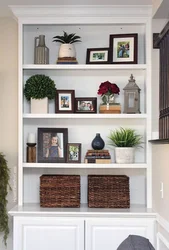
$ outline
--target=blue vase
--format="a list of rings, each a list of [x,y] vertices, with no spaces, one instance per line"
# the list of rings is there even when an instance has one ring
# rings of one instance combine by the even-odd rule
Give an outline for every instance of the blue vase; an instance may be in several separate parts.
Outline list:
[[[91,144],[93,149],[96,150],[102,150],[104,148],[105,144],[103,139],[101,138],[100,133],[96,133],[96,135],[92,142],[92,144]]]

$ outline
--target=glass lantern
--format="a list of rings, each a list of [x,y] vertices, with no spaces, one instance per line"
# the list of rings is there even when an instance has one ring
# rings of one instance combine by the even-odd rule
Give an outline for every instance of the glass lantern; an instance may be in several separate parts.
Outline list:
[[[137,113],[141,113],[140,110],[140,93],[141,89],[139,88],[135,82],[135,80],[132,74],[131,75],[128,83],[123,90],[124,90],[124,113],[132,114]]]

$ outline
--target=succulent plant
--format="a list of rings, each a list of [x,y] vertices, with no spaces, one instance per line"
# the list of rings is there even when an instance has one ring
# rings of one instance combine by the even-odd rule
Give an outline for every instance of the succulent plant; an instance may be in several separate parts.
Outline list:
[[[54,39],[53,42],[57,42],[65,44],[72,44],[77,42],[81,42],[81,37],[76,35],[75,33],[68,34],[67,32],[63,31],[64,35],[62,36],[56,36],[52,38]]]

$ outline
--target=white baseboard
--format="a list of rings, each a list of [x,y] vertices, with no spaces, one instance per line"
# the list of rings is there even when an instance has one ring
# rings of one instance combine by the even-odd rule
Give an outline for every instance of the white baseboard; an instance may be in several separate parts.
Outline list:
[[[162,250],[161,247],[160,242],[162,242],[167,248],[168,250],[169,248],[169,241],[167,240],[166,239],[162,234],[158,232],[157,235],[157,250]]]
[[[157,215],[157,223],[164,228],[167,233],[169,233],[169,222],[162,217],[158,214]]]

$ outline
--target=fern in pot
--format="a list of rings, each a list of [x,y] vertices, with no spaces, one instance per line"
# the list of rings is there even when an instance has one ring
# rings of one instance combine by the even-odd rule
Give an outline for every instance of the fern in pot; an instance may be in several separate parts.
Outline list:
[[[127,128],[122,128],[121,126],[121,128],[110,132],[110,134],[108,137],[110,140],[110,145],[114,147],[115,147],[115,162],[121,164],[125,163],[129,164],[130,163],[134,163],[134,149],[137,147],[141,147],[142,141],[142,136],[136,133],[137,132],[133,129]]]
[[[27,100],[30,101],[31,101],[31,113],[48,113],[48,99],[51,100],[55,98],[56,94],[56,89],[54,81],[48,76],[44,75],[36,74],[27,79],[24,90],[24,94]]]
[[[52,38],[54,39],[53,42],[61,43],[61,45],[59,49],[59,52],[58,57],[61,58],[76,58],[76,51],[74,45],[74,43],[81,42],[81,37],[76,35],[76,33],[74,33],[68,34],[67,32],[63,31],[63,35],[61,36],[58,35]]]

